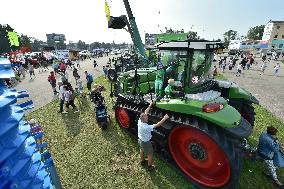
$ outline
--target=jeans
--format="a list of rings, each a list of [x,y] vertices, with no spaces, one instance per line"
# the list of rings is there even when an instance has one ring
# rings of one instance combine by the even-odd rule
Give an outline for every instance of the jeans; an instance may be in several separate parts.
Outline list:
[[[273,179],[275,180],[279,179],[277,177],[276,169],[278,168],[274,165],[273,160],[266,160],[264,161],[268,172]]]
[[[62,99],[60,99],[60,112],[63,112],[64,102],[64,100]]]

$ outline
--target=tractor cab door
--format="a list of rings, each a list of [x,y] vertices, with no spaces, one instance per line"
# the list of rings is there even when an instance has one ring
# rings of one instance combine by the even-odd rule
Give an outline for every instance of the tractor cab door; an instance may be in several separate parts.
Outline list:
[[[188,68],[189,76],[188,81],[189,85],[188,87],[190,92],[193,92],[197,90],[208,80],[211,73],[212,67],[211,69],[213,58],[213,52],[209,51],[201,50],[195,50],[190,52],[192,54],[190,62]]]
[[[185,71],[185,67],[187,60],[187,51],[178,51],[166,50],[162,50],[161,52],[160,50],[161,61],[164,66],[165,71],[164,82],[164,86],[166,86],[168,81],[168,79],[174,79],[175,81],[175,86],[178,88],[182,88],[184,85]]]

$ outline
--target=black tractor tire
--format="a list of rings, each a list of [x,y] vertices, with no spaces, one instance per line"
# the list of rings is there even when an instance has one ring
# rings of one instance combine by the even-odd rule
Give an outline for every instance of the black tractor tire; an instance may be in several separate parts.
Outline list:
[[[108,76],[109,80],[113,82],[117,81],[117,76],[118,76],[116,71],[113,69],[109,69],[108,72]]]
[[[254,108],[252,104],[253,103],[248,102],[244,102],[231,100],[229,104],[235,108],[240,113],[242,117],[248,121],[253,127],[254,125],[255,117],[255,113]]]
[[[181,126],[175,126],[170,132],[168,139],[168,147],[172,157],[176,164],[193,184],[198,188],[203,189],[213,188],[228,189],[234,189],[238,185],[242,161],[242,152],[240,149],[240,142],[227,134],[222,129],[217,127],[213,124],[201,119],[197,119],[187,125]],[[215,160],[219,160],[212,164],[210,168],[204,168],[208,163]],[[216,148],[210,148],[209,142],[215,145]],[[214,172],[216,178],[214,182]],[[221,161],[223,156],[224,162]],[[198,148],[200,144],[202,148]],[[199,135],[199,137],[193,137]],[[221,168],[217,166],[222,166]],[[188,142],[193,141],[195,142]]]
[[[248,121],[253,127],[254,125],[255,117],[255,113],[253,105],[248,103],[244,103],[242,106],[240,113],[242,117]]]

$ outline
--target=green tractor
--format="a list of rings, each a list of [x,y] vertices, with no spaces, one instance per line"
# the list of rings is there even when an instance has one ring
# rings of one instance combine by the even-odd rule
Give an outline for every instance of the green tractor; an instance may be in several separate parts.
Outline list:
[[[219,49],[221,49],[223,44],[219,42],[199,41],[178,41],[162,43],[157,46],[159,51],[160,59],[164,66],[163,90],[167,85],[168,79],[174,79],[173,91],[170,95],[166,95],[163,91],[159,95],[155,94],[155,83],[157,68],[147,68],[137,69],[122,73],[118,77],[114,89],[116,95],[115,114],[118,123],[121,128],[137,137],[137,123],[139,116],[146,108],[151,100],[157,99],[156,103],[150,112],[149,119],[149,123],[156,123],[166,112],[171,118],[161,127],[153,131],[152,143],[156,152],[165,160],[176,167],[179,170],[198,188],[223,188],[230,189],[235,188],[238,184],[241,168],[243,154],[242,145],[244,141],[252,132],[254,124],[254,109],[252,105],[254,103],[258,104],[258,100],[254,97],[249,92],[230,82],[211,79],[210,71],[212,66],[213,54]]]

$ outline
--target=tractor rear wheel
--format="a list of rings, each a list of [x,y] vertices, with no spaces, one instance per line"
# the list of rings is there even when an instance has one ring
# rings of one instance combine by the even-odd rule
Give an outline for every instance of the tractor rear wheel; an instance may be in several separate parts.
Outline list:
[[[250,104],[246,103],[242,105],[242,108],[240,112],[241,116],[245,119],[253,126],[254,126],[255,117],[254,106],[253,108],[252,104]]]
[[[188,126],[178,126],[172,129],[169,135],[168,141],[169,149],[174,160],[179,167],[190,179],[199,188],[215,188],[232,189],[237,185],[240,171],[241,161],[241,155],[239,150],[225,133],[218,129],[213,125],[208,125],[206,121],[201,120],[196,127]]]
[[[122,129],[129,129],[131,127],[131,123],[132,119],[131,120],[130,112],[127,112],[129,111],[125,109],[120,107],[117,107],[115,110],[115,116],[117,121],[119,125]]]

